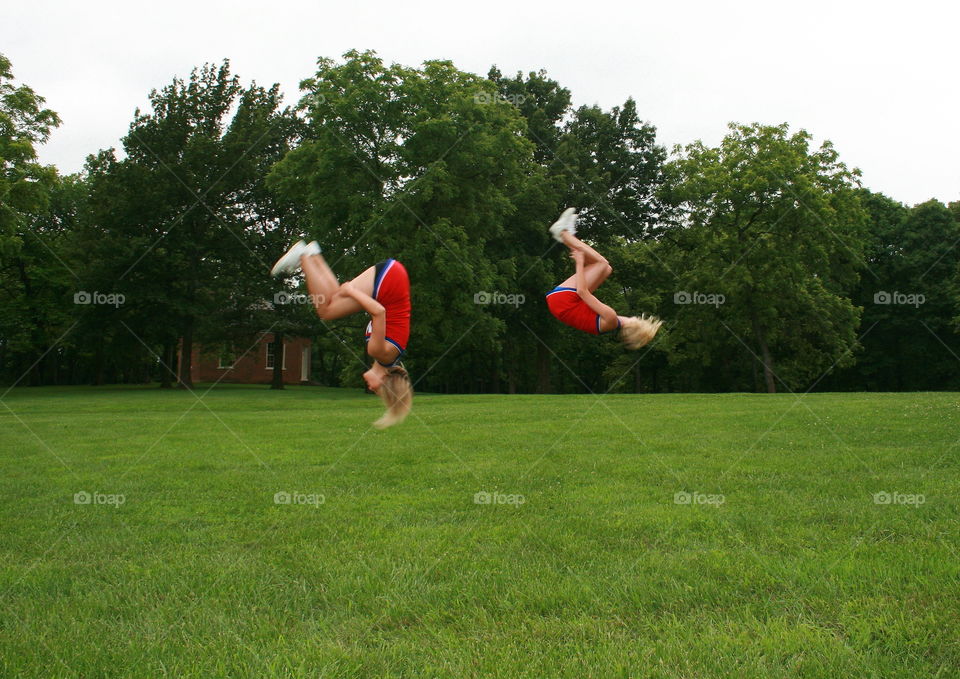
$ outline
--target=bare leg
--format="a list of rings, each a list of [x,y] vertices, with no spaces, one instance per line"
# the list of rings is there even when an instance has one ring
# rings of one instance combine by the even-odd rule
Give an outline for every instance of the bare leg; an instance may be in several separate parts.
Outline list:
[[[359,303],[353,298],[338,291],[334,296],[332,300],[328,300],[322,308],[315,304],[317,308],[317,312],[321,319],[326,320],[333,320],[364,311]]]
[[[341,292],[340,285],[332,271],[320,255],[301,257],[301,264],[306,276],[309,291],[318,315],[325,320],[333,320],[361,312],[363,308],[354,298]],[[354,286],[368,295],[372,295],[376,268],[370,267],[351,281]]]
[[[355,298],[342,292],[338,289],[328,303],[321,317],[327,320],[332,320],[362,312],[363,308]],[[350,282],[354,287],[368,295],[372,296],[375,276],[375,267],[369,267]]]
[[[321,255],[303,255],[301,259],[301,266],[306,278],[308,290],[315,306],[320,314],[320,308],[330,303],[333,299],[339,286],[337,278]]]
[[[585,256],[585,264],[589,264],[591,260],[597,262],[607,263],[606,259],[590,246],[586,244],[568,231],[563,231],[561,235],[564,243],[570,250],[578,249],[584,252]]]
[[[562,234],[563,241],[571,250],[576,249],[581,250],[585,254],[584,277],[590,292],[594,292],[612,273],[612,269],[607,260],[594,249],[581,241],[566,230]],[[576,287],[576,276],[574,275],[562,282],[560,287]]]
[[[587,286],[591,293],[596,291],[608,277],[612,269],[608,264],[594,262],[584,266],[584,275]],[[559,287],[576,288],[576,276],[573,275],[563,281]]]

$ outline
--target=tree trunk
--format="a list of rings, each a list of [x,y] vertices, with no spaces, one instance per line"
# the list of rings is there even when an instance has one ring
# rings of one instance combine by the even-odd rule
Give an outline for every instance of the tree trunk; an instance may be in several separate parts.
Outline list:
[[[282,368],[284,359],[284,334],[280,332],[275,332],[273,343],[274,365],[271,385],[270,389],[284,389],[283,372]]]
[[[180,346],[180,356],[178,376],[178,387],[190,390],[194,388],[192,380],[192,360],[194,333],[197,319],[191,311],[189,316],[185,318]],[[200,259],[198,254],[194,253],[193,260],[188,272],[189,276],[186,299],[195,300],[198,286],[197,278],[199,274]],[[191,232],[195,231],[196,225],[191,223]],[[194,237],[193,242],[197,242]]]
[[[760,347],[765,379],[768,393],[776,393],[776,386],[773,368],[773,360],[771,356],[764,332],[758,321],[754,317],[753,322],[754,331],[757,342]]]
[[[33,322],[33,328],[31,332],[31,348],[39,357],[35,363],[31,361],[32,365],[27,383],[31,386],[39,386],[43,384],[43,349],[40,338],[44,336],[42,318],[35,303],[35,297],[32,287],[32,282],[27,274],[24,260],[17,258],[17,265],[20,279],[24,289],[24,297],[27,302]]]
[[[508,339],[502,352],[503,368],[505,376],[506,386],[506,393],[515,394],[516,392],[518,353],[522,354],[522,348],[518,348],[512,340]]]
[[[340,371],[340,359],[338,354],[334,354],[332,359],[329,374],[330,380],[326,386],[341,386],[339,377]]]
[[[97,343],[94,358],[94,372],[93,383],[96,387],[102,385],[104,381],[104,366],[103,343],[102,341]]]
[[[163,343],[160,369],[161,373],[160,378],[160,387],[163,389],[169,389],[173,387],[172,378],[174,376],[176,368],[175,364],[176,350],[175,342],[171,340]]]
[[[192,357],[193,341],[194,323],[193,319],[189,319],[185,325],[183,335],[181,339],[178,384],[180,388],[188,389],[192,390],[194,386],[192,382]]]
[[[538,342],[537,347],[537,358],[538,374],[537,393],[550,393],[551,389],[550,360],[550,354],[547,348],[542,342]]]

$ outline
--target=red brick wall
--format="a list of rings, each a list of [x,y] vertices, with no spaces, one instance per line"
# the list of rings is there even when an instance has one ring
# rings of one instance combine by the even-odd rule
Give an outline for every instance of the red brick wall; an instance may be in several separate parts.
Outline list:
[[[239,356],[231,368],[219,368],[220,352],[218,348],[195,346],[193,351],[191,375],[194,382],[214,382],[260,384],[270,384],[273,378],[273,368],[267,368],[267,346],[274,341],[273,333],[264,335],[245,355]],[[303,361],[303,350],[311,348],[311,340],[307,338],[293,337],[284,340],[284,358],[283,383],[288,384],[301,384]],[[309,362],[307,368],[307,379],[309,379]]]

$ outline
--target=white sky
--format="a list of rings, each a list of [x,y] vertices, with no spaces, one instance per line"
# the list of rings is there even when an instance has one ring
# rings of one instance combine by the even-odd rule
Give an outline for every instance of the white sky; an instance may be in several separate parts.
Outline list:
[[[809,130],[817,140],[832,139],[846,164],[861,168],[865,186],[911,204],[934,198],[947,202],[960,199],[960,137],[958,133],[960,42],[956,37],[960,5],[945,0],[908,2],[816,0],[786,4],[774,0],[623,2],[597,1],[573,3],[516,0],[461,3],[431,0],[328,2],[169,1],[149,3],[90,0],[86,2],[32,0],[5,5],[0,26],[0,49],[12,62],[16,79],[33,87],[64,120],[39,156],[67,173],[81,169],[86,155],[120,143],[138,105],[146,108],[148,92],[204,63],[230,57],[233,73],[263,85],[279,82],[288,104],[299,99],[298,81],[313,74],[317,56],[339,57],[350,48],[373,49],[386,61],[418,66],[425,59],[450,59],[461,69],[484,75],[494,62],[506,76],[542,68],[571,91],[574,104],[616,105],[633,95],[642,117],[657,126],[659,142],[668,146],[700,139],[714,145],[723,137],[727,121],[781,123]]]

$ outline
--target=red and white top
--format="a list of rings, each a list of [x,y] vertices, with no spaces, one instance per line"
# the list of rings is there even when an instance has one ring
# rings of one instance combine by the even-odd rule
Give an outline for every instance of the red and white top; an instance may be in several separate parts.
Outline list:
[[[606,334],[600,330],[601,316],[592,310],[583,300],[574,288],[558,287],[546,294],[548,308],[553,315],[564,324],[579,330],[595,335]],[[620,324],[618,318],[618,329]]]
[[[411,312],[409,276],[403,264],[394,259],[389,259],[377,266],[372,297],[385,307],[385,340],[396,346],[400,353],[397,360],[405,354],[410,332],[410,320]],[[365,335],[368,342],[371,332],[371,325],[369,322]]]

